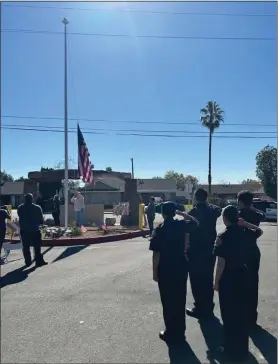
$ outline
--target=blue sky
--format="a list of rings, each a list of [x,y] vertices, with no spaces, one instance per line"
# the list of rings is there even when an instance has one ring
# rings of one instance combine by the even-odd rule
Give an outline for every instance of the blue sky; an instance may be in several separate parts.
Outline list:
[[[276,127],[258,126],[253,124],[276,124],[276,42],[271,41],[135,38],[138,35],[221,37],[276,37],[276,17],[215,16],[170,14],[180,12],[194,13],[276,14],[276,4],[264,2],[230,3],[219,2],[200,3],[4,3],[2,10],[2,29],[27,29],[63,32],[62,20],[65,15],[70,22],[68,31],[74,33],[130,34],[130,37],[110,37],[68,34],[69,62],[68,96],[69,116],[76,119],[69,122],[69,127],[74,128],[78,119],[82,130],[97,128],[112,130],[134,130],[138,133],[147,134],[151,132],[174,135],[174,131],[192,131],[202,134],[207,130],[200,126],[199,111],[210,100],[216,100],[225,111],[225,123],[219,131],[227,133],[218,135],[232,136],[228,132],[240,132],[244,135],[261,136],[252,132],[270,132],[265,139],[253,139],[213,138],[212,175],[213,183],[224,181],[235,183],[247,178],[255,178],[255,157],[257,152],[268,144],[275,145]],[[2,116],[29,116],[62,118],[55,120],[3,118],[3,125],[26,125],[50,127],[63,127],[64,104],[63,99],[63,36],[59,34],[46,34],[15,32],[2,32]],[[147,178],[162,174],[169,169],[196,176],[202,181],[207,181],[208,157],[208,138],[176,138],[127,136],[108,135],[84,134],[95,169],[102,169],[109,166],[118,171],[131,171],[130,158],[134,157],[135,177]],[[4,129],[2,135],[2,168],[16,177],[27,175],[28,171],[40,169],[41,165],[51,167],[64,158],[64,144],[63,133],[22,131]],[[77,161],[77,134],[69,134],[69,156]],[[170,124],[137,124],[132,121],[166,121]],[[192,125],[175,125],[174,122],[196,123]],[[33,5],[37,8],[24,8],[16,5]],[[81,119],[98,119],[106,121],[91,122]],[[246,124],[238,126],[227,125],[231,123]],[[62,6],[76,9],[62,10]],[[131,123],[114,123],[125,120]],[[52,6],[53,8],[39,8],[41,6]],[[146,11],[137,13],[129,10]],[[158,14],[154,11],[167,12]]]

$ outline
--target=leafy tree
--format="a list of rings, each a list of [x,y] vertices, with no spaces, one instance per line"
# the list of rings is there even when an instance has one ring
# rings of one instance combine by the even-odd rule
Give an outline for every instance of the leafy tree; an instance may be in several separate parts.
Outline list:
[[[26,178],[22,176],[17,179],[15,179],[15,182],[22,181],[24,181],[28,178]]]
[[[53,168],[44,167],[42,166],[40,170],[42,172],[48,171],[52,171],[55,169]]]
[[[212,137],[215,130],[216,129],[220,127],[221,123],[225,122],[224,121],[224,112],[220,107],[215,101],[209,101],[205,107],[200,110],[201,116],[200,118],[201,124],[209,130],[209,157],[208,174],[208,178],[209,194],[211,194],[211,183],[212,179],[211,174],[211,163],[212,141]]]
[[[79,188],[80,186],[80,181],[79,179],[75,179],[73,180],[69,180],[68,182],[68,186],[69,190],[75,190]],[[64,169],[64,165],[65,165],[64,161],[61,161],[55,165],[54,168],[55,170],[60,169]],[[73,159],[71,158],[69,158],[68,161],[68,167],[70,168],[74,168],[74,164],[75,164]],[[64,181],[62,181],[62,186],[60,187],[64,188]]]
[[[225,180],[220,180],[219,183],[221,185],[226,185],[224,186],[228,185],[230,185],[228,184],[230,183]]]
[[[152,177],[152,179],[163,179],[163,177],[159,176],[156,176]]]
[[[186,175],[185,177],[185,181],[186,183],[190,183],[194,186],[196,187],[197,186],[199,181],[198,181],[197,177],[195,177],[191,175]]]
[[[261,180],[264,187],[264,191],[268,196],[277,200],[277,148],[267,145],[257,154],[256,159],[256,174],[260,181]]]
[[[255,183],[259,184],[262,183],[258,180],[252,179],[247,178],[247,179],[242,181],[241,184],[257,184]]]
[[[0,171],[0,181],[3,182],[13,182],[14,180],[14,179],[11,174],[9,174],[4,170],[2,171]]]
[[[186,184],[189,183],[193,184],[193,188],[194,187],[198,184],[198,180],[196,177],[189,175],[185,176],[181,173],[180,173],[170,170],[171,171],[167,171],[164,176],[165,179],[173,179],[175,180],[177,185],[177,189],[180,190],[184,191],[185,187]]]
[[[107,173],[108,172],[112,172],[112,168],[109,166],[107,167],[106,168]]]

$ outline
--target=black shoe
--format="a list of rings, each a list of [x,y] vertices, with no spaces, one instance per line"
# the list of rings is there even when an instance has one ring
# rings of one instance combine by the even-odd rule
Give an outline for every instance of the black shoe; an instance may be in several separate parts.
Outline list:
[[[176,344],[185,342],[186,339],[184,335],[178,336],[173,336],[168,334],[167,331],[163,331],[159,332],[159,338],[168,344]]]
[[[213,312],[212,311],[208,312],[203,312],[199,311],[195,308],[189,309],[187,307],[186,312],[186,314],[191,317],[198,319],[208,319],[214,316]]]
[[[48,265],[48,262],[43,261],[39,263],[36,263],[36,268],[42,267],[43,266]]]
[[[30,267],[32,264],[32,262],[25,262],[25,266],[28,267]]]
[[[195,309],[197,308],[190,309],[186,308],[186,314],[191,317],[198,319],[200,318],[200,313]]]
[[[224,346],[221,346],[217,348],[217,351],[227,363],[231,363],[232,364],[240,362],[246,362],[248,358],[249,354],[250,353],[242,354],[241,355],[236,353],[231,354],[226,352]]]

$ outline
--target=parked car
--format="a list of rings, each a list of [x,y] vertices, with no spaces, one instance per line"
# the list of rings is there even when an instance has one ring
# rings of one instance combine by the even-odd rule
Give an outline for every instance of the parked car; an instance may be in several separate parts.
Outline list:
[[[257,199],[259,198],[254,198],[252,203],[255,208],[264,212],[266,220],[277,221],[277,202],[270,202],[265,200]]]

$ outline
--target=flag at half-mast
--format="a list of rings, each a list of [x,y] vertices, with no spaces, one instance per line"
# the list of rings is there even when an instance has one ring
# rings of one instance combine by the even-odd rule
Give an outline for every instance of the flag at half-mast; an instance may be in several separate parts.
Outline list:
[[[90,162],[90,155],[86,144],[78,123],[77,127],[78,139],[78,171],[79,179],[80,177],[83,181],[88,183],[92,185],[94,184],[93,173],[92,169],[93,167]]]

